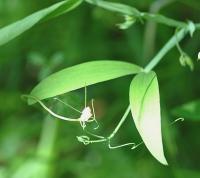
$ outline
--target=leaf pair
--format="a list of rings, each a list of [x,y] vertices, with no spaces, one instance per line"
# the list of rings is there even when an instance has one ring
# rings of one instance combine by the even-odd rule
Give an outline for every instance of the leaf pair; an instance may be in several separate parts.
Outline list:
[[[130,63],[119,61],[108,61],[104,60],[102,61],[98,61],[88,62],[64,69],[51,75],[42,81],[32,90],[31,95],[35,96],[40,100],[56,96],[74,90],[90,85],[124,76],[129,75],[137,74],[131,83],[130,88],[130,105],[133,117],[136,127],[140,134],[145,144],[153,156],[159,161],[163,164],[167,164],[163,151],[161,128],[160,108],[159,93],[158,83],[156,75],[154,72],[144,73],[142,68],[136,65]],[[34,104],[35,100],[28,99],[28,104]]]

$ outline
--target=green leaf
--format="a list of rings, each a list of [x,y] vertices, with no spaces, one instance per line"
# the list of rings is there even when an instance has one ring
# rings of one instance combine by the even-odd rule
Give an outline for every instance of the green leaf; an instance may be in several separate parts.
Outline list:
[[[194,100],[196,101],[192,101],[184,104],[180,106],[175,108],[172,110],[172,114],[176,116],[177,117],[181,117],[187,119],[193,120],[196,121],[200,121],[200,100]]]
[[[40,100],[66,93],[67,92],[81,88],[90,85],[109,80],[124,76],[141,72],[143,69],[140,67],[136,65],[130,63],[118,61],[111,61],[104,60],[100,61],[95,61],[83,63],[75,66],[64,69],[51,75],[45,79],[43,80],[32,90],[31,95],[32,95],[36,97]],[[36,102],[32,100],[29,100],[29,104],[32,104]]]
[[[150,153],[160,162],[165,165],[167,165],[167,163],[166,159],[164,155],[162,139],[161,128],[160,102],[159,94],[159,90],[157,78],[155,72],[152,71],[148,73],[141,73],[137,75],[136,76],[132,81],[130,87],[130,94],[129,92],[131,110],[134,121],[137,129]]]
[[[18,36],[32,27],[38,23],[41,22],[45,21],[49,19],[57,16],[67,12],[73,9],[79,5],[82,1],[83,0],[66,0],[61,2],[60,2],[53,5],[49,7],[34,13],[28,16],[23,19],[16,22],[0,29],[0,46],[8,42]]]

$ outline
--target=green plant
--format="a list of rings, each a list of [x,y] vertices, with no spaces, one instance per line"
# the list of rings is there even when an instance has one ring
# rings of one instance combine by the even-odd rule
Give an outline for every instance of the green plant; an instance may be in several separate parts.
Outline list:
[[[173,47],[177,46],[180,53],[180,61],[181,65],[189,65],[192,70],[193,68],[193,63],[187,54],[180,47],[179,42],[188,34],[192,35],[194,31],[200,29],[200,23],[196,24],[190,21],[188,22],[182,22],[157,14],[141,12],[135,8],[122,4],[103,1],[87,0],[84,2],[121,14],[125,17],[125,22],[119,25],[121,29],[127,29],[137,22],[143,22],[144,20],[148,20],[167,25],[175,29],[175,34],[169,40],[144,68],[141,67],[134,64],[117,61],[109,61],[105,60],[99,61],[94,61],[77,65],[60,71],[51,75],[39,83],[32,91],[27,102],[32,105],[36,102],[43,104],[41,100],[53,97],[90,85],[128,75],[136,74],[131,83],[129,92],[130,104],[116,128],[108,137],[104,137],[95,135],[92,135],[98,139],[92,140],[87,136],[79,136],[78,140],[86,144],[100,142],[110,142],[122,125],[130,111],[131,111],[134,121],[143,141],[153,156],[163,164],[167,164],[163,151],[161,128],[159,92],[157,77],[153,69]],[[84,1],[74,0],[67,0],[56,4],[48,8],[35,13],[0,30],[0,45],[2,45],[16,37],[32,27],[36,24],[57,16],[62,14],[80,5]],[[69,120],[70,121],[79,121],[79,119]],[[135,149],[135,144],[129,143],[133,145]]]

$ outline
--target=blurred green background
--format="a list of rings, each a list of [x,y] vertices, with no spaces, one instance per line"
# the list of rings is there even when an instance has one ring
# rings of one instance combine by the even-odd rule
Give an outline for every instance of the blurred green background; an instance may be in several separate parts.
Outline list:
[[[134,150],[127,147],[109,151],[107,144],[94,144],[85,146],[77,141],[76,136],[84,134],[78,124],[70,123],[54,119],[38,106],[29,106],[21,99],[21,95],[27,93],[42,79],[52,73],[64,68],[80,63],[93,60],[122,60],[145,66],[149,61],[174,33],[174,29],[162,25],[151,23],[137,23],[125,31],[118,29],[116,25],[123,22],[123,16],[84,3],[76,9],[66,14],[36,26],[24,34],[0,48],[0,154],[0,178],[112,178],[170,178],[200,178],[200,141],[199,137],[200,115],[193,113],[195,119],[189,114],[184,122],[179,122],[173,125],[169,124],[178,117],[172,114],[173,109],[187,102],[200,99],[200,82],[199,78],[200,70],[200,63],[196,61],[200,46],[200,32],[196,31],[192,39],[188,36],[179,44],[193,59],[196,68],[191,72],[188,67],[182,67],[179,62],[179,54],[176,48],[169,52],[155,69],[159,79],[162,111],[162,123],[165,152],[169,163],[168,167],[163,166],[154,159],[143,145]],[[106,136],[110,134],[120,119],[128,104],[128,93],[131,77],[126,77],[88,87],[88,101],[95,97],[95,108],[100,126],[97,133]],[[125,1],[115,0],[135,7],[142,11],[158,12],[169,17],[182,21],[191,20],[195,22],[200,22],[200,0],[172,0],[163,4],[163,0],[129,0]],[[0,27],[5,26],[34,12],[58,2],[54,0],[0,0]],[[128,119],[113,141],[113,145],[129,142],[140,142],[140,138],[130,115]],[[84,105],[84,90],[80,89],[62,96],[63,100],[78,108],[82,109]],[[48,105],[58,112],[68,116],[77,116],[77,114],[62,105],[49,100]],[[200,110],[200,104],[196,111]]]

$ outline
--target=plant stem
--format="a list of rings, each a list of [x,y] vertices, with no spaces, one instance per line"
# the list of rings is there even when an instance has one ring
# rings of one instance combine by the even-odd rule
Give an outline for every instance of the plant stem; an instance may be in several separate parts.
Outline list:
[[[93,140],[87,141],[90,143],[94,143],[105,142],[109,140],[107,138],[103,138],[105,139]]]
[[[149,21],[151,20],[147,21],[144,32],[144,37],[143,44],[144,42],[143,55],[143,60],[142,64],[147,64],[145,63],[149,62],[147,59],[153,56],[155,49],[155,40],[157,28],[157,23],[154,21]],[[160,10],[172,3],[176,1],[174,0],[155,0],[151,5],[149,9],[149,13],[158,14]]]
[[[177,44],[177,42],[181,41],[186,35],[188,33],[188,29],[184,28],[182,29],[169,40],[164,46],[157,54],[149,63],[145,68],[146,73],[147,72],[153,69],[161,60],[167,53],[170,50]]]
[[[109,139],[113,138],[120,128],[122,124],[123,124],[127,117],[130,111],[131,110],[130,105],[129,105],[125,112],[120,121],[114,130],[110,135],[108,138]]]

